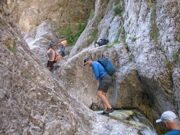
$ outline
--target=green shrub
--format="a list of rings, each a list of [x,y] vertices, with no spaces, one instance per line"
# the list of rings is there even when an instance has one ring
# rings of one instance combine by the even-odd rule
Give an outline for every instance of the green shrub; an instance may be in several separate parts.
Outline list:
[[[134,42],[138,39],[135,37],[131,37],[131,41]]]
[[[126,34],[124,29],[123,26],[120,30],[120,35],[121,39],[124,44],[126,43]]]
[[[134,57],[131,53],[129,56],[129,59],[128,59],[130,62],[133,61]]]
[[[98,32],[98,30],[99,29],[95,28],[92,33],[88,38],[87,42],[88,44],[94,41],[95,40],[96,40]]]
[[[123,10],[122,11],[122,6],[120,4],[116,4],[118,5],[115,5],[113,9],[114,13],[115,16],[119,15],[120,16]]]
[[[106,48],[110,48],[114,46],[114,44],[110,44],[106,45]]]
[[[148,1],[148,6],[151,7],[155,4],[155,0],[148,0],[147,3]]]
[[[173,62],[175,62],[179,63],[180,61],[180,51],[174,51],[172,56],[173,60]]]
[[[69,25],[65,27],[61,28],[58,30],[58,34],[66,38],[68,42],[68,45],[73,45],[77,40],[85,28],[86,24],[87,23],[79,23],[78,28],[76,29],[71,27],[73,26]]]
[[[119,38],[118,37],[114,40],[113,44],[114,42],[114,44],[119,43]]]
[[[130,52],[129,48],[127,43],[125,43],[125,47],[128,53],[129,52]]]
[[[158,28],[156,22],[156,8],[154,3],[152,6],[151,20],[151,27],[150,36],[151,40],[154,40],[157,44],[159,33]]]
[[[180,34],[177,34],[175,38],[176,40],[180,42]]]
[[[169,69],[171,69],[172,65],[172,64],[169,60],[165,59],[164,62],[165,66]]]
[[[16,47],[17,46],[7,46],[7,47],[11,52],[15,54],[17,50]]]
[[[29,71],[28,70],[24,70],[21,72],[21,76],[29,80],[34,80],[31,78],[33,78]]]
[[[127,51],[128,52],[130,52],[128,45],[126,42],[126,33],[124,28],[123,26],[120,30],[120,35],[122,43],[124,44]]]
[[[95,11],[93,10],[90,11],[89,19],[92,19],[94,17],[95,13]]]
[[[9,49],[12,53],[16,53],[17,49],[16,48],[16,44],[14,40],[15,39],[9,39],[11,38],[7,39],[5,42],[6,47],[7,45],[8,51]]]
[[[116,40],[112,43],[108,43],[106,46],[106,48],[110,48],[117,44],[119,41],[117,40],[116,42]]]

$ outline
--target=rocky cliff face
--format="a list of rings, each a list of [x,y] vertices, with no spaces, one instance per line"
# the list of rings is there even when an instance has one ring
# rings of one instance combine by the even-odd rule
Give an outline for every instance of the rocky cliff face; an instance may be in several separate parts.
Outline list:
[[[90,19],[87,26],[71,51],[70,56],[73,56],[68,64],[67,75],[71,70],[76,77],[69,79],[72,80],[72,89],[77,86],[79,89],[77,96],[82,99],[82,101],[87,103],[86,99],[82,98],[86,95],[92,98],[91,91],[95,89],[94,81],[90,82],[89,80],[93,80],[91,75],[79,65],[82,61],[85,55],[94,55],[106,53],[112,58],[119,68],[116,79],[115,88],[110,93],[111,100],[115,107],[137,107],[153,120],[157,115],[166,110],[173,110],[179,113],[179,92],[180,88],[179,81],[179,45],[180,47],[179,38],[179,10],[178,12],[179,5],[179,1],[159,1],[161,0],[153,1],[136,1],[132,0],[124,1],[114,1],[112,0],[108,2],[97,0],[94,17]],[[107,38],[111,42],[105,47],[93,49],[94,47],[94,41],[101,38]],[[80,85],[77,80],[82,80]],[[103,6],[106,2],[106,8]],[[94,101],[93,97],[91,102]],[[83,76],[80,75],[82,72]],[[77,55],[80,51],[81,53]]]
[[[47,134],[56,134],[60,132],[62,134],[72,134],[76,132],[76,119],[82,118],[76,116],[76,112],[72,111],[71,102],[73,99],[66,100],[67,95],[58,83],[54,81],[50,74],[45,70],[33,56],[33,55],[27,47],[17,32],[8,24],[1,19],[0,24],[1,38],[0,36],[1,46],[0,48],[1,52],[1,60],[0,58],[1,66],[0,70],[1,74],[1,78],[0,83],[1,83],[0,98],[1,101],[0,106],[1,115],[0,116],[1,125],[0,132],[2,134]],[[87,120],[87,123],[81,124],[84,128],[84,130],[86,133],[84,125],[89,126],[90,123]]]
[[[179,11],[177,10],[179,7],[179,1],[167,1],[169,0],[164,1],[156,0],[158,1],[138,2],[133,2],[129,1],[124,3],[125,7],[125,11],[123,15],[124,19],[124,27],[126,34],[126,42],[128,46],[134,57],[139,75],[143,84],[144,84],[146,90],[153,99],[153,104],[162,111],[169,109],[173,110],[172,106],[179,106],[179,102],[176,97],[176,96],[180,97],[179,93],[175,96],[175,94],[180,88],[175,88],[173,84],[179,85],[179,82],[173,82],[173,72],[178,69],[179,71],[179,44],[180,46],[179,39],[175,38],[179,35],[178,27],[179,29],[179,24],[177,20],[179,20]],[[179,107],[176,107],[176,110],[179,110]],[[179,73],[176,72],[178,77]],[[133,10],[129,10],[130,7]]]
[[[143,0],[139,1],[133,0],[96,0],[94,10],[91,11],[90,17],[89,12],[92,7],[88,7],[94,2],[86,1],[79,1],[75,2],[58,0],[53,2],[45,1],[8,1],[4,0],[5,5],[1,7],[0,12],[6,16],[10,16],[19,23],[17,23],[23,32],[28,32],[24,37],[26,41],[39,60],[39,62],[27,47],[22,46],[21,38],[16,39],[15,37],[19,37],[13,29],[13,23],[6,25],[6,22],[1,21],[1,30],[6,36],[1,36],[2,44],[1,48],[3,53],[1,59],[3,65],[1,69],[3,78],[2,83],[1,97],[2,101],[1,106],[3,113],[1,121],[9,119],[8,124],[2,124],[2,133],[10,132],[40,134],[55,134],[59,133],[61,129],[67,129],[61,134],[71,134],[75,132],[77,134],[97,134],[109,132],[106,127],[110,124],[115,123],[115,128],[110,127],[113,131],[125,125],[110,121],[106,124],[108,120],[93,116],[83,107],[76,102],[76,98],[82,103],[89,107],[94,102],[100,104],[96,97],[97,82],[93,77],[91,71],[88,67],[84,67],[82,62],[85,56],[90,55],[95,59],[99,57],[103,54],[111,58],[118,69],[113,85],[110,89],[108,95],[114,107],[119,108],[125,107],[132,108],[137,108],[143,112],[152,122],[157,118],[159,114],[165,110],[173,110],[180,114],[180,41],[180,14],[178,9],[180,4],[178,0]],[[61,61],[59,64],[60,68],[54,72],[55,81],[47,71],[38,63],[47,63],[46,50],[48,41],[54,39],[57,28],[62,26],[63,22],[66,24],[70,22],[77,24],[85,21],[89,15],[88,23],[84,30],[73,47],[66,61]],[[106,38],[110,41],[108,45],[101,47],[94,48],[94,42],[101,38]],[[17,108],[12,112],[10,108]],[[105,126],[96,126],[100,123]],[[79,5],[77,11],[75,4]],[[12,74],[11,79],[7,73]],[[19,121],[13,119],[17,116]],[[14,120],[14,125],[9,120]],[[67,125],[62,123],[67,120]],[[75,18],[80,15],[83,18]],[[71,96],[67,96],[66,90]],[[10,114],[11,118],[4,114]],[[60,12],[66,10],[70,12]],[[67,116],[62,115],[66,112]],[[8,57],[7,61],[3,60]],[[128,132],[122,131],[124,134]]]
[[[110,42],[107,48],[106,46],[104,51],[111,54],[109,56],[113,58],[119,69],[116,80],[114,90],[110,93],[114,107],[137,107],[150,117],[151,119],[157,116],[161,112],[169,109],[178,111],[179,110],[179,40],[179,25],[178,21],[179,15],[179,2],[177,1],[135,1],[131,0],[127,1],[106,1],[96,0],[94,12],[90,17],[86,27],[70,53],[71,58],[70,61],[79,61],[72,66],[68,65],[64,68],[68,68],[66,75],[69,79],[65,83],[68,90],[72,92],[72,95],[77,95],[88,107],[92,102],[96,102],[95,94],[96,84],[95,80],[89,83],[89,80],[93,80],[92,75],[87,72],[87,77],[76,74],[77,73],[85,75],[87,70],[82,67],[82,58],[88,53],[92,55],[96,55],[97,51],[86,51],[74,57],[73,56],[85,48],[89,49],[94,47],[94,41],[95,41],[101,38],[107,38]],[[30,45],[43,46],[45,40],[46,41],[45,46],[40,48],[45,48],[48,38],[52,39],[53,35],[51,34],[52,29],[46,29],[50,27],[44,23],[37,28],[34,38],[26,36],[26,40]],[[45,54],[45,50],[41,52],[39,48],[34,51],[38,56],[45,63],[46,59],[44,55]],[[87,100],[83,94],[88,95],[91,100]],[[83,80],[83,87],[80,87],[81,85],[78,80]],[[78,88],[78,93],[71,89]],[[44,32],[37,32],[43,28]],[[35,37],[42,37],[43,41]],[[69,85],[69,80],[73,82]],[[135,96],[136,92],[140,93]],[[101,49],[97,49],[101,53]],[[60,78],[64,78],[62,74]],[[116,53],[110,53],[111,51]],[[78,77],[73,77],[75,75]]]
[[[78,37],[77,35],[79,35],[80,31],[82,31],[86,24],[88,18],[91,13],[91,9],[93,9],[94,5],[94,0],[90,1],[86,0],[85,1],[79,0],[74,1],[68,0],[56,0],[52,2],[50,1],[52,0],[32,0],[28,1],[14,0],[5,0],[1,2],[3,5],[2,9],[4,10],[3,14],[7,16],[11,16],[12,22],[18,26],[26,41],[29,45],[32,50],[33,48],[33,53],[40,57],[42,61],[42,63],[45,63],[46,59],[47,59],[45,53],[47,46],[49,40],[57,40],[57,37],[62,38],[60,37],[65,37],[73,44]]]
[[[31,0],[27,1],[15,0],[4,0],[5,5],[3,9],[6,9],[6,14],[12,14],[15,20],[20,28],[22,32],[28,32],[32,30],[32,29],[40,24],[45,20],[51,20],[58,28],[65,27],[69,25],[72,25],[72,27],[77,27],[79,23],[85,23],[87,18],[88,18],[90,12],[94,5],[94,0],[90,1],[86,0],[84,1],[78,0],[74,1],[68,0],[56,0],[52,2],[51,0]]]
[[[132,132],[136,135],[141,130],[128,125],[91,112],[89,109],[75,99],[68,95],[65,88],[56,81],[52,76],[48,70],[44,68],[31,52],[22,38],[15,27],[14,28],[8,23],[4,20],[8,20],[8,18],[0,18],[0,45],[0,74],[1,72],[0,82],[0,134],[7,135],[13,134],[16,135],[20,134],[27,135],[54,135],[58,134],[63,135],[70,135],[74,134],[77,135],[82,134],[80,135],[88,134],[86,135],[112,134],[110,133],[119,134],[128,134]]]

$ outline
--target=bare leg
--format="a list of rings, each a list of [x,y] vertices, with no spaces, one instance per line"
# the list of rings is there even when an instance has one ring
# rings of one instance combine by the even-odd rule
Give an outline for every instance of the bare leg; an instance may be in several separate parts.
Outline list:
[[[107,109],[107,108],[111,109],[112,108],[108,100],[108,99],[103,91],[99,91],[98,90],[97,95],[101,100],[102,101],[105,108],[103,109]]]
[[[105,111],[106,109],[107,111],[107,107],[108,108],[106,104],[104,104],[103,100],[102,103]],[[106,96],[106,93],[102,92],[103,95]]]
[[[106,104],[103,104],[105,103],[101,100],[104,110],[107,110],[107,108]]]

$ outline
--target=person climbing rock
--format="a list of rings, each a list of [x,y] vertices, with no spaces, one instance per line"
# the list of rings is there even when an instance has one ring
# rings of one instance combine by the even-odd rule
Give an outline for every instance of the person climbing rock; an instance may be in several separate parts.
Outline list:
[[[48,57],[47,68],[52,72],[54,65],[60,58],[59,54],[57,52],[56,54],[56,50],[55,52],[56,47],[55,43],[52,41],[50,41],[48,47],[47,53]]]
[[[161,117],[157,120],[156,119],[156,123],[158,123],[163,122],[168,130],[171,130],[169,131],[164,135],[180,135],[180,120],[179,122],[178,118],[174,112],[170,111],[166,111],[162,113]]]
[[[62,41],[61,39],[59,43],[60,47],[59,50],[59,54],[63,57],[65,57],[66,53],[65,52],[65,48],[67,44],[67,40],[66,39],[62,39]]]
[[[97,61],[94,61],[90,58],[88,57],[84,59],[84,66],[87,65],[92,67],[92,70],[97,80],[99,80],[99,85],[97,93],[97,96],[101,99],[104,109],[103,113],[101,114],[108,114],[114,111],[106,95],[107,92],[109,87],[112,83],[112,79],[105,70],[103,66]]]

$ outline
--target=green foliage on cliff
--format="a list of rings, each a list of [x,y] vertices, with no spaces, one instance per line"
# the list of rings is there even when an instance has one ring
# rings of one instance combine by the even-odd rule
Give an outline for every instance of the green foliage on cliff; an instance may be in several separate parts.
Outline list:
[[[113,9],[115,17],[116,16],[118,15],[121,16],[121,14],[123,10],[122,11],[122,6],[120,4],[116,4],[118,5],[115,5]]]
[[[180,62],[180,49],[173,51],[172,55],[172,59],[170,62],[168,59],[164,60],[164,64],[166,65],[166,68],[167,66],[170,70],[174,64],[179,64]]]
[[[121,27],[120,32],[119,30],[121,40],[123,44],[124,44],[127,51],[128,53],[130,51],[127,43],[126,42],[126,33],[124,27]]]
[[[67,39],[68,43],[68,45],[74,45],[77,40],[85,28],[86,24],[87,23],[79,23],[78,26],[78,28],[74,28],[70,25],[68,25],[64,27],[59,29],[58,31],[58,35],[60,35],[60,37],[65,37]]]
[[[154,40],[157,44],[158,40],[159,32],[156,21],[156,8],[155,4],[153,0],[149,0],[149,5],[151,9],[151,27],[150,36],[151,40]]]
[[[16,53],[17,49],[16,50],[16,45],[14,39],[7,38],[9,39],[5,40],[5,44],[8,49],[9,50],[13,53]]]
[[[180,49],[178,50],[173,52],[172,59],[173,57],[173,62],[178,63],[180,63]]]
[[[88,41],[88,44],[94,41],[95,40],[96,40],[98,32],[98,29],[96,28],[95,27],[92,33],[88,38],[87,43]]]
[[[138,39],[134,36],[135,37],[131,37],[131,41],[134,42]]]
[[[153,4],[154,6],[155,0],[148,0],[147,3],[148,1],[148,6],[151,7],[152,7]]]
[[[175,38],[176,40],[180,42],[180,34],[177,34]]]
[[[124,44],[126,41],[126,34],[124,28],[125,27],[121,27],[119,31],[121,39],[121,40]]]
[[[92,9],[89,16],[89,19],[92,19],[94,17],[95,13],[94,9]]]
[[[23,69],[25,70],[21,71],[21,76],[28,80],[31,80],[32,82],[33,78],[32,75],[30,73],[27,69]]]

